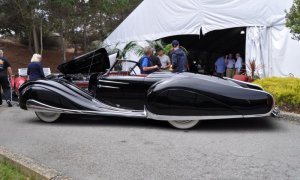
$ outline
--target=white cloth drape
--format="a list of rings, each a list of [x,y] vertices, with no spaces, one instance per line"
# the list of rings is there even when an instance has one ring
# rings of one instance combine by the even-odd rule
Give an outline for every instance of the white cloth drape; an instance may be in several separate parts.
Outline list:
[[[290,73],[300,78],[300,42],[292,40],[289,31],[285,26],[285,11],[291,7],[293,0],[261,0],[257,1],[251,0],[160,0],[144,0],[124,21],[114,32],[113,31],[103,43],[109,46],[112,46],[118,43],[123,44],[130,41],[142,42],[146,40],[154,40],[169,36],[194,34],[199,35],[201,29],[204,34],[210,31],[238,27],[247,27],[246,58],[246,64],[249,59],[256,59],[257,63],[265,67],[257,73],[261,76],[288,76]]]
[[[265,77],[267,73],[266,70],[267,65],[268,67],[268,50],[267,52],[268,46],[268,41],[267,28],[265,27],[249,27],[247,28],[246,37],[246,52],[245,61],[246,65],[247,73],[250,74],[250,70],[247,65],[249,65],[250,61],[251,61],[255,60],[257,68],[258,67],[263,67],[262,69],[258,69],[255,73],[261,77]]]

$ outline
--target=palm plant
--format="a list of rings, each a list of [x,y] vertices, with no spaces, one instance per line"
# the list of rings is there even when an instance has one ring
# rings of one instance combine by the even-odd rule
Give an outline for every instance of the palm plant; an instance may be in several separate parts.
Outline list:
[[[117,43],[112,49],[108,49],[108,51],[110,54],[114,53],[118,53],[118,54],[117,58],[122,59],[126,59],[126,56],[128,52],[134,52],[136,55],[141,56],[145,53],[144,52],[143,47],[139,45],[135,42],[133,41],[131,41],[125,45],[123,49],[118,48],[118,47],[120,43]],[[172,50],[173,49],[172,44],[166,44],[161,40],[154,41],[146,40],[146,41],[150,47],[154,49],[157,53],[159,49],[163,49],[165,53],[165,54],[169,54]],[[188,51],[182,46],[179,47],[188,55]]]
[[[255,75],[255,71],[256,72],[262,69],[264,66],[263,64],[257,64],[255,59],[251,60],[248,60],[248,63],[246,65],[248,69],[249,69],[251,74],[251,78],[254,79]]]
[[[170,54],[173,48],[171,43],[169,44],[165,44],[162,40],[152,41],[146,40],[146,41],[149,45],[151,48],[152,46],[153,50],[154,48],[157,53],[159,49],[163,49],[165,53],[166,54]],[[182,46],[179,47],[188,55],[189,53],[186,48],[185,48]]]
[[[158,52],[159,49],[164,49],[164,44],[161,40],[155,41],[146,40],[147,44],[148,42],[148,46],[149,46],[157,52]],[[144,53],[144,51],[142,47],[141,46],[138,48],[136,48],[136,53],[138,56],[142,56]]]
[[[134,53],[139,55],[139,53],[142,48],[142,47],[135,42],[133,41],[131,41],[126,44],[125,44],[124,48],[120,49],[119,47],[118,49],[119,43],[116,44],[115,47],[110,50],[109,49],[109,53],[118,53],[118,54],[117,58],[121,59],[125,59],[127,58],[126,56],[128,52],[134,52]]]
[[[165,53],[166,54],[170,54],[173,48],[172,44],[169,44],[165,45],[163,49]],[[188,50],[184,47],[182,46],[179,47],[186,53],[187,56],[189,54]]]

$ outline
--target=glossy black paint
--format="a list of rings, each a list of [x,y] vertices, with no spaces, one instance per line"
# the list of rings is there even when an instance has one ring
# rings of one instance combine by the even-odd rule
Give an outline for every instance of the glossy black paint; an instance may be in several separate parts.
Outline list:
[[[96,95],[97,99],[113,106],[134,109],[139,110],[143,110],[145,106],[146,97],[146,93],[151,86],[155,83],[163,79],[171,77],[176,74],[170,73],[158,73],[160,72],[151,74],[146,77],[138,76],[109,76],[109,73],[98,77],[97,82],[91,82],[91,84],[97,84],[97,88]]]
[[[20,87],[20,107],[26,110],[26,101],[32,99],[51,106],[64,109],[98,111],[103,107],[112,109],[116,108],[136,110],[144,110],[144,107],[150,113],[157,115],[168,116],[222,116],[226,117],[242,115],[259,115],[268,114],[273,109],[274,103],[273,97],[258,86],[228,79],[223,79],[211,76],[188,73],[175,74],[168,72],[159,72],[153,73],[147,76],[137,75],[131,75],[127,72],[115,72],[109,71],[106,73],[98,73],[91,75],[89,87],[90,92],[87,92],[77,87],[73,84],[61,78],[56,78],[31,82],[27,82]],[[95,98],[100,101],[95,101]]]
[[[58,70],[64,74],[79,74],[77,73],[86,74],[101,72],[104,72],[111,67],[110,66],[108,55],[107,52],[104,48],[101,48],[94,51],[84,54],[73,59],[68,62],[62,64],[58,66]]]
[[[54,80],[48,80],[28,81],[21,86],[19,90],[20,94],[19,101],[21,109],[26,109],[26,101],[30,99],[37,100],[42,103],[55,107],[60,108],[78,110],[98,110],[98,107],[101,107],[101,105],[97,103],[93,102],[93,97],[87,92],[79,88],[67,81],[63,79],[58,79]]]
[[[244,88],[234,82],[215,77],[188,73],[183,73],[159,82],[150,88],[147,94],[146,106],[149,111],[155,114],[162,115],[176,116],[180,115],[185,116],[225,116],[243,115],[266,114],[272,110],[273,106],[273,99],[271,95],[265,92],[248,88]]]

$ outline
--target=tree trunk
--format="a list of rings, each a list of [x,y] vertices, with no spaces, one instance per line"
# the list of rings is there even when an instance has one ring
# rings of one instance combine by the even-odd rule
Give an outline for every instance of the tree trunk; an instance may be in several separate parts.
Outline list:
[[[32,53],[33,52],[32,45],[32,32],[33,31],[29,30],[28,35],[28,50]]]
[[[104,27],[102,26],[103,22],[102,13],[100,13],[99,18],[99,32],[98,37],[99,35],[99,39],[102,43],[103,39],[104,31]]]
[[[63,63],[67,62],[66,61],[65,46],[65,42],[63,29],[64,25],[63,19],[61,19],[61,24],[60,33],[60,37],[61,51],[61,58]]]
[[[78,50],[78,46],[75,42],[74,44],[74,52],[73,57],[76,57],[77,55]]]
[[[61,58],[63,63],[67,62],[66,61],[65,48],[65,40],[63,36],[63,34],[60,35],[60,39],[61,43],[60,41],[61,45]]]
[[[83,38],[84,42],[83,43],[83,49],[85,53],[87,49],[87,39],[86,24],[86,19],[84,19],[83,34],[84,32],[83,36],[84,40]]]
[[[43,52],[43,27],[42,29],[43,24],[43,20],[41,20],[40,31],[40,53],[42,56]]]
[[[35,53],[39,53],[39,46],[38,37],[35,25],[34,24],[32,28],[34,29],[32,29],[33,37],[34,47],[34,51]]]

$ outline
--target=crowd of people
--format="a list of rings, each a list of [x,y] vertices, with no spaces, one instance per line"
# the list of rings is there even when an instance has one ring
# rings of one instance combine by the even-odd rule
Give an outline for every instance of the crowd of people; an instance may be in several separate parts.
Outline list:
[[[220,57],[216,60],[215,65],[215,70],[216,74],[220,77],[224,77],[226,74],[226,77],[233,78],[234,75],[236,74],[240,74],[243,66],[242,61],[241,55],[238,53],[237,52],[235,57],[234,59],[233,54],[230,53],[230,54],[223,56]]]
[[[186,53],[181,49],[178,41],[174,40],[173,42],[172,40],[172,45],[173,49],[170,53],[170,57],[165,54],[163,49],[159,49],[158,52],[158,56],[155,56],[153,52],[154,50],[150,46],[146,46],[144,49],[144,54],[139,61],[141,72],[141,74],[149,74],[159,70],[162,71],[171,71],[175,73],[179,73],[188,71],[188,62]]]
[[[2,96],[6,101],[8,107],[12,107],[12,91],[11,87],[12,69],[10,64],[8,60],[4,55],[4,51],[0,49],[0,105],[4,104],[3,103]],[[41,79],[45,78],[44,72],[43,71],[43,67],[41,63],[42,57],[40,54],[34,54],[32,57],[27,69],[28,80],[32,80],[32,81]],[[3,97],[1,92],[1,87],[3,91],[3,95]]]

